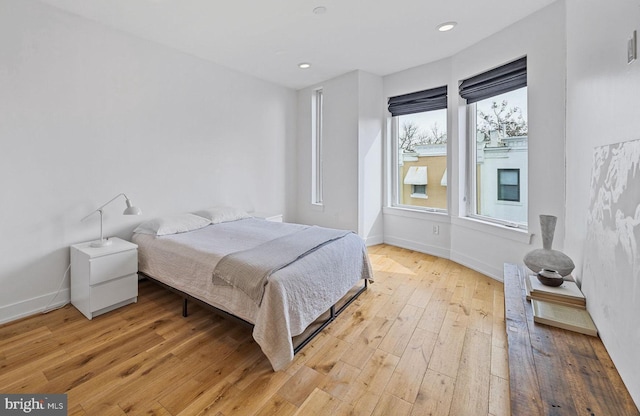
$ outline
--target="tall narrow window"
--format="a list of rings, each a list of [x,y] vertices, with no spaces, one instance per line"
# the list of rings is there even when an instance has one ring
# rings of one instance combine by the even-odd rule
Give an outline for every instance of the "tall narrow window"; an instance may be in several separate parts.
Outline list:
[[[323,201],[323,174],[322,153],[323,119],[323,89],[318,89],[314,91],[312,105],[312,187],[312,203],[318,205],[322,205]]]
[[[469,172],[468,179],[467,212],[469,216],[521,228],[527,228],[528,204],[527,198],[528,156],[527,78],[526,57],[462,81],[460,88],[460,95],[467,100]]]
[[[437,211],[447,211],[447,86],[436,88],[389,98],[389,111],[392,115],[393,157],[392,167],[393,171],[393,199],[392,204],[399,207],[416,208]]]

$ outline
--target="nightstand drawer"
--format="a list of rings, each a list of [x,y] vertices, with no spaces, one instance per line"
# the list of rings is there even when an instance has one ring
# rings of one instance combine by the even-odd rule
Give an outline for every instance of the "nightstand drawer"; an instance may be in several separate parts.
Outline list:
[[[138,278],[137,273],[106,282],[92,287],[90,304],[91,302],[91,311],[94,312],[110,306],[122,301],[136,297],[138,292]]]
[[[93,285],[137,272],[138,267],[137,260],[137,250],[129,250],[126,251],[105,256],[94,258],[89,261],[89,267],[90,285]]]

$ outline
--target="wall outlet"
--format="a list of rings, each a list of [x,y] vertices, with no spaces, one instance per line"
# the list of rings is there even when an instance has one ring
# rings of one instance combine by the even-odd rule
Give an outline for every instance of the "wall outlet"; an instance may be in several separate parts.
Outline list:
[[[439,235],[439,227],[438,225],[434,225],[433,228],[433,234],[435,235]]]
[[[634,30],[630,39],[628,39],[627,50],[627,59],[628,65],[637,59],[637,32],[638,31]]]

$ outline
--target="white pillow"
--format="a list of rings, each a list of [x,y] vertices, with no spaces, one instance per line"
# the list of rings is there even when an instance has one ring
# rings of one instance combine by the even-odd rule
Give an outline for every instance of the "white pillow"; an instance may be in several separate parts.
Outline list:
[[[232,221],[251,217],[244,211],[233,207],[226,207],[220,206],[194,212],[195,215],[203,217],[211,221],[212,224],[215,224]]]
[[[211,224],[211,221],[203,217],[187,213],[188,214],[182,214],[157,218],[145,222],[139,225],[133,232],[135,233],[156,235],[159,236],[186,232],[199,229],[207,226]]]

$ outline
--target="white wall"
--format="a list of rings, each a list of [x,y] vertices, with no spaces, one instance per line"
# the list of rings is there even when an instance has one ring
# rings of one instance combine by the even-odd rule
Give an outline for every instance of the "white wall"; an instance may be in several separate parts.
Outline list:
[[[567,0],[567,13],[567,192],[566,251],[577,265],[575,275],[582,280],[583,246],[587,231],[586,225],[589,202],[592,160],[594,147],[625,141],[640,139],[640,120],[637,101],[640,96],[640,61],[628,65],[626,59],[627,40],[634,30],[640,31],[640,3],[636,0],[620,0],[613,2]],[[640,407],[640,361],[637,356],[640,343],[640,285],[631,281],[632,276],[599,276],[592,281],[581,281],[588,300],[588,307],[605,345],[636,404]]]
[[[448,84],[449,102],[448,150],[449,154],[449,216],[427,213],[405,213],[389,208],[385,209],[385,242],[449,258],[501,281],[504,262],[519,263],[528,251],[541,246],[538,215],[543,214],[558,215],[558,224],[553,248],[562,250],[564,236],[564,212],[565,192],[564,188],[565,80],[565,7],[561,0],[490,37],[447,59],[383,77],[386,97]],[[483,223],[465,218],[464,200],[466,157],[464,102],[458,95],[459,81],[526,55],[528,59],[529,169],[529,233],[522,232]],[[440,225],[438,235],[433,233],[433,225]],[[529,234],[533,234],[532,245]]]
[[[450,259],[451,228],[451,222],[449,215],[406,210],[384,207],[384,239],[386,243],[419,251]],[[449,85],[451,78],[451,59],[446,59],[427,64],[383,77],[385,101],[390,97],[448,85],[448,105],[450,109],[455,105],[453,99],[457,93],[457,85],[453,86]],[[447,170],[448,178],[449,199],[447,205],[451,208],[451,196],[456,189],[451,182],[452,174],[451,160],[449,157]],[[452,151],[452,144],[451,133],[453,129],[452,111],[449,111],[447,126],[448,138],[447,151],[450,155]],[[390,114],[385,110],[387,121],[386,138],[390,137]],[[391,177],[391,166],[386,164],[386,182],[390,183]],[[391,189],[387,186],[385,193],[386,204],[390,203]],[[391,140],[386,140],[385,154],[390,155],[392,150],[389,145]],[[433,232],[433,226],[438,227],[438,235]]]
[[[354,71],[344,75],[298,91],[298,163],[297,222],[346,229],[357,230],[358,224],[357,210],[358,196],[358,186],[357,182],[358,172],[358,72]],[[313,92],[319,88],[323,88],[323,153],[322,157],[323,169],[323,204],[320,208],[311,203],[312,164],[311,155],[312,114],[311,107]]]
[[[364,72],[359,70],[359,91],[358,142],[358,187],[359,197],[358,204],[359,232],[366,240],[367,245],[379,244],[383,242],[384,235],[382,207],[383,177],[383,160],[382,156],[383,130],[382,116],[385,110],[384,106],[383,83],[381,77]]]
[[[381,78],[361,71],[353,71],[346,74],[298,91],[298,161],[297,222],[357,231],[369,243],[378,243],[382,241],[381,197],[381,168],[382,86]],[[313,91],[323,88],[323,206],[311,204],[312,159],[311,144],[312,127],[311,108]]]
[[[99,222],[97,215],[82,223],[81,218],[120,192],[125,192],[144,213],[140,218],[119,215],[125,207],[122,199],[105,209],[105,234],[128,238],[137,223],[155,216],[189,211],[215,204],[233,204],[248,210],[283,212],[296,201],[286,196],[295,194],[295,92],[238,73],[209,62],[115,31],[31,0],[0,0],[0,188],[3,194],[0,221],[0,323],[41,310],[53,298],[69,262],[69,245],[98,238]],[[69,301],[67,277],[54,305]]]

